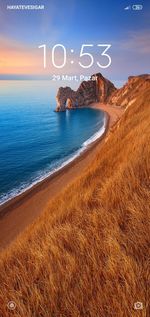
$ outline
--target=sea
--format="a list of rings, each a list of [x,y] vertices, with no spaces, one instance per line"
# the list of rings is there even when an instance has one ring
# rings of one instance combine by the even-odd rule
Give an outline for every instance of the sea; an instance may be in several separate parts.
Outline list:
[[[81,109],[67,111],[58,113],[54,111],[56,107],[56,102],[55,97],[59,86],[66,86],[65,83],[53,83],[48,80],[1,80],[0,83],[0,205],[22,193],[66,165],[77,157],[94,141],[102,135],[105,129],[105,116],[103,112],[99,110],[86,107]]]

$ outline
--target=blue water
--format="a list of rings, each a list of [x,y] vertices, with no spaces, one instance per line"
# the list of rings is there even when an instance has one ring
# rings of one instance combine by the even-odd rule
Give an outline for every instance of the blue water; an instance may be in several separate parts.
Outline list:
[[[58,87],[48,81],[1,81],[0,84],[0,203],[4,202],[25,190],[66,164],[82,152],[87,146],[90,143],[99,136],[102,132],[101,128],[104,129],[104,115],[101,111],[87,108],[59,113],[53,112],[56,106],[55,95]]]

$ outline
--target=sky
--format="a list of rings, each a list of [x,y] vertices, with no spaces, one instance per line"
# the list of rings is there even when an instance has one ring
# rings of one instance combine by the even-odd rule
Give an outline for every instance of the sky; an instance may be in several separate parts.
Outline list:
[[[126,80],[128,76],[150,72],[150,0],[140,1],[108,0],[7,0],[0,0],[0,79],[48,78],[53,74],[85,74],[90,75],[96,72],[100,72],[105,76],[112,80]],[[62,68],[55,68],[52,63],[52,47],[57,44],[61,44],[65,46],[66,50],[66,65]],[[98,48],[97,44],[110,44],[111,46],[108,52],[111,57],[111,65],[107,68],[102,68],[97,65],[97,61],[106,64],[107,58],[101,56],[102,48]],[[83,44],[92,44],[93,46],[85,50],[92,54],[94,59],[93,65],[89,68],[85,69],[80,66],[79,61],[86,65],[90,60],[89,56],[80,58],[80,52]],[[6,5],[18,5],[16,4],[44,5],[44,10],[8,10]],[[63,61],[63,51],[60,47],[55,50],[55,61],[59,66]],[[43,50],[37,47],[45,43],[47,47],[46,53],[47,63],[45,70],[43,67]],[[131,6],[137,3],[143,5],[143,10],[133,10]],[[129,5],[130,9],[124,10]],[[73,48],[73,53],[70,52]]]

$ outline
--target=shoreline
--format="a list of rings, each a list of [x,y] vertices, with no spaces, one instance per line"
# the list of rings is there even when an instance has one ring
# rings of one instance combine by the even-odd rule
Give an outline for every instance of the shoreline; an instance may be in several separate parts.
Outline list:
[[[16,200],[24,194],[31,190],[35,187],[41,184],[41,183],[54,176],[64,168],[70,164],[74,161],[79,157],[85,153],[92,145],[93,144],[102,137],[105,132],[107,126],[108,116],[106,112],[105,111],[101,111],[104,113],[104,122],[102,127],[90,137],[82,143],[81,147],[77,150],[74,152],[61,163],[58,167],[46,172],[45,175],[41,176],[39,179],[35,180],[30,184],[29,184],[25,187],[20,192],[16,190],[16,195],[15,193],[7,199],[1,202],[0,203],[0,219],[1,217],[1,210],[2,210],[9,205],[9,203],[13,202],[13,200]],[[88,141],[91,140],[90,142]]]
[[[112,106],[95,103],[88,106],[97,109],[104,111],[106,120],[105,125],[105,130],[100,137],[87,146],[87,147],[80,155],[75,158],[70,162],[55,172],[31,187],[20,194],[1,205],[0,206],[0,249],[4,248],[10,243],[30,224],[41,214],[48,204],[50,200],[59,194],[66,186],[77,178],[88,166],[93,160],[96,154],[100,147],[103,143],[107,134],[112,126],[120,117],[123,111],[121,108],[117,109]]]

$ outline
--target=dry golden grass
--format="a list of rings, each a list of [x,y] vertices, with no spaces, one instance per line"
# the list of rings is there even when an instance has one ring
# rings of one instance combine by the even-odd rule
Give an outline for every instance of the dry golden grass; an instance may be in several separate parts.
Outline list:
[[[0,316],[42,317],[117,317],[148,316],[148,295],[149,272],[148,263],[150,228],[149,216],[150,208],[150,197],[149,193],[150,177],[149,171],[150,163],[150,127],[149,123],[150,113],[150,90],[148,82],[144,91],[138,94],[136,102],[126,110],[120,121],[98,154],[92,166],[75,182],[66,189],[57,199],[53,200],[44,214],[6,251],[1,255],[0,266]],[[6,303],[11,300],[16,301],[17,307],[15,311],[9,311]],[[136,301],[142,301],[145,309],[137,311],[132,308]]]

